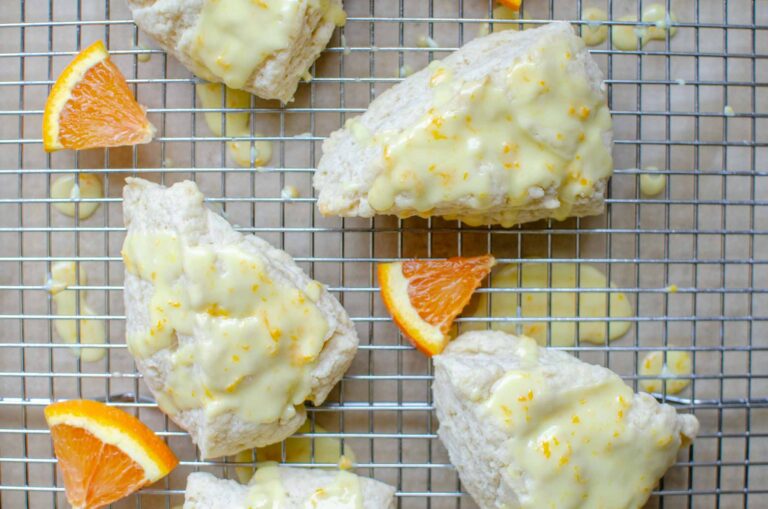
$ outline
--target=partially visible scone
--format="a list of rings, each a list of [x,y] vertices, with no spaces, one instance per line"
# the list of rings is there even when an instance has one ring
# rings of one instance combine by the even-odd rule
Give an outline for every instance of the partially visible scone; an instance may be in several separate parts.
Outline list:
[[[136,24],[162,47],[177,58],[194,74],[209,81],[224,83],[231,88],[245,90],[265,99],[277,99],[283,102],[291,101],[299,82],[330,40],[335,27],[346,22],[341,0],[225,0],[128,0]]]
[[[162,411],[188,432],[205,458],[217,457],[281,441],[299,428],[306,418],[305,401],[321,404],[352,362],[359,342],[351,321],[339,302],[319,283],[310,279],[287,254],[257,237],[236,232],[225,219],[205,207],[202,194],[193,182],[181,182],[169,188],[131,177],[124,190],[124,219],[128,231],[122,253],[126,269],[124,290],[127,346]]]
[[[658,481],[675,462],[678,451],[695,439],[700,424],[694,416],[677,414],[671,406],[659,403],[647,393],[634,394],[618,375],[603,367],[585,363],[564,352],[538,347],[534,340],[500,332],[479,331],[462,334],[443,353],[435,357],[434,401],[440,424],[438,433],[459,473],[463,484],[482,509],[538,509],[554,507],[560,509],[637,509],[643,506]]]
[[[395,489],[387,484],[344,471],[334,472],[319,469],[299,468],[285,468],[274,465],[266,465],[260,467],[247,486],[243,485],[231,480],[219,479],[208,473],[193,473],[188,476],[183,509],[249,509],[255,507],[290,509],[304,509],[309,507],[343,509],[395,509]]]

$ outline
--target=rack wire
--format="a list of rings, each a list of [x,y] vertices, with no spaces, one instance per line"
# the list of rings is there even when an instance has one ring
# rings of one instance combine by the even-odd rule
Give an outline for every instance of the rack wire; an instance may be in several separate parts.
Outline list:
[[[401,67],[419,68],[474,38],[492,14],[493,0],[345,0],[349,19],[312,70],[313,80],[301,85],[296,101],[286,106],[253,99],[251,140],[272,140],[275,152],[268,167],[252,169],[233,166],[224,144],[230,137],[212,135],[203,122],[203,113],[230,111],[223,108],[202,110],[195,99],[194,78],[138,31],[123,0],[22,0],[4,3],[0,18],[0,444],[0,507],[67,507],[41,410],[49,402],[75,397],[106,400],[135,414],[165,438],[182,460],[170,477],[115,507],[169,507],[181,503],[186,475],[200,469],[234,477],[232,460],[200,461],[186,435],[159,413],[125,349],[123,331],[120,192],[124,176],[137,174],[165,184],[188,178],[198,182],[212,206],[220,207],[240,231],[257,234],[290,252],[311,275],[327,284],[349,310],[362,340],[358,356],[328,404],[310,410],[311,432],[302,434],[315,447],[319,436],[339,439],[356,456],[358,471],[397,486],[399,507],[476,507],[463,490],[438,438],[430,391],[431,365],[397,333],[379,299],[374,273],[377,262],[406,257],[440,257],[491,252],[503,263],[520,263],[530,258],[551,264],[574,262],[598,267],[632,302],[636,313],[629,334],[609,345],[580,342],[568,350],[589,361],[611,367],[637,389],[639,361],[648,350],[684,349],[692,353],[694,373],[686,393],[657,397],[699,417],[702,434],[660,483],[648,507],[768,507],[768,284],[768,200],[768,1],[660,0],[678,16],[678,35],[632,51],[617,51],[609,41],[591,50],[606,75],[615,129],[615,171],[604,216],[561,222],[541,222],[510,229],[468,227],[440,219],[325,219],[316,212],[310,181],[322,140],[400,78]],[[159,130],[155,143],[137,148],[46,155],[42,149],[40,127],[44,101],[56,76],[78,50],[102,38]],[[88,284],[71,287],[84,293],[108,331],[108,356],[95,363],[80,362],[54,332],[55,311],[44,283],[53,263],[74,260],[89,276]],[[629,0],[525,0],[520,28],[564,18],[579,26],[584,7],[603,7],[612,19],[642,12],[642,3]],[[105,197],[91,219],[79,220],[59,214],[50,195],[52,183],[62,175],[96,173],[103,179]],[[653,165],[669,179],[664,193],[651,199],[640,194],[639,179]],[[461,327],[519,321],[517,316],[460,319]],[[422,48],[416,41],[428,34],[439,46]],[[296,199],[280,195],[288,183],[300,191]],[[480,290],[491,296],[518,290],[485,287]],[[554,295],[554,289],[525,289]],[[319,466],[314,453],[306,465]]]

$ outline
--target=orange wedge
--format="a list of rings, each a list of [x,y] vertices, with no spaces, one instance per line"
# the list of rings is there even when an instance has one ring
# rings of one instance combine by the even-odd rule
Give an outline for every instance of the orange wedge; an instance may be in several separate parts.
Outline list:
[[[139,420],[123,411],[98,402],[86,400],[70,400],[49,405],[44,409],[45,417],[50,429],[55,453],[62,471],[67,499],[74,508],[91,509],[105,506],[138,490],[168,475],[178,463],[178,459],[163,441]]]
[[[522,3],[522,0],[497,0],[499,4],[509,8],[513,10],[514,11],[519,11]]]
[[[109,54],[101,41],[97,41],[83,51],[69,64],[56,81],[47,100],[43,117],[43,147],[48,152],[63,149],[73,149],[77,150],[100,147],[109,147],[147,143],[154,137],[155,129],[149,121],[143,108],[137,103],[122,74],[109,58]]]
[[[443,260],[412,260],[400,262],[378,264],[378,274],[382,297],[386,306],[400,330],[420,351],[429,356],[439,353],[444,349],[449,340],[448,334],[455,318],[468,303],[473,293],[489,273],[496,260],[490,255],[469,258],[459,257]]]

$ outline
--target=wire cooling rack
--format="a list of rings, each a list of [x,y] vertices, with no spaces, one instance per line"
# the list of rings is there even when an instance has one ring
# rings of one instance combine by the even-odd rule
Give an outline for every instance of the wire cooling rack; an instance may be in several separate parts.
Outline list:
[[[314,67],[312,82],[301,85],[295,101],[287,106],[252,100],[252,139],[273,141],[274,154],[269,166],[255,170],[236,167],[227,156],[226,140],[209,132],[195,98],[194,78],[138,31],[123,0],[7,0],[0,14],[0,507],[66,507],[41,409],[51,401],[75,397],[108,400],[139,416],[169,442],[182,461],[171,477],[115,505],[119,507],[169,507],[181,503],[187,473],[201,469],[233,477],[231,461],[200,461],[186,436],[157,411],[124,346],[120,247],[123,236],[120,193],[124,176],[137,174],[156,181],[197,180],[212,206],[220,207],[241,231],[258,234],[291,253],[312,276],[326,283],[348,309],[362,339],[353,367],[325,406],[310,410],[310,417],[355,453],[359,472],[396,485],[400,507],[476,507],[462,489],[438,438],[429,387],[432,373],[429,363],[398,335],[380,301],[374,275],[375,263],[402,257],[439,257],[493,252],[504,264],[532,258],[551,263],[584,262],[601,269],[632,302],[636,313],[629,333],[609,346],[580,343],[569,349],[584,359],[611,367],[637,388],[637,366],[645,351],[675,347],[692,352],[694,367],[690,388],[676,397],[660,395],[701,420],[701,436],[666,475],[649,507],[768,507],[768,331],[766,327],[768,239],[768,1],[668,0],[679,21],[677,36],[634,51],[616,51],[609,42],[591,49],[606,75],[615,127],[615,172],[604,216],[503,229],[466,227],[444,220],[377,218],[372,220],[323,218],[316,211],[310,183],[323,137],[366,108],[374,97],[399,80],[400,69],[419,68],[475,37],[492,12],[491,0],[345,0],[349,20]],[[155,143],[133,149],[43,154],[40,129],[43,104],[55,77],[78,50],[102,38],[159,130]],[[80,363],[53,330],[54,310],[44,284],[53,262],[72,260],[90,276],[86,285],[76,286],[107,327],[109,354],[98,363]],[[87,221],[65,217],[55,209],[49,192],[56,178],[82,171],[102,176],[105,194],[96,213]],[[553,19],[579,20],[586,6],[603,7],[612,19],[642,11],[640,1],[525,0],[523,15],[528,27]],[[640,195],[639,177],[652,165],[669,178],[665,193],[652,199]],[[509,316],[472,319],[483,324],[518,320]],[[432,36],[438,48],[418,45],[421,36]],[[280,195],[285,185],[297,187],[298,197]],[[485,287],[481,292],[513,291]],[[317,431],[304,435],[315,443]]]

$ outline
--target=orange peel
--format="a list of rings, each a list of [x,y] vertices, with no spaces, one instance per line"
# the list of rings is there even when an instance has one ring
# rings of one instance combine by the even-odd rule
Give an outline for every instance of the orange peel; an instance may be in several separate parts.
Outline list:
[[[515,11],[519,11],[521,7],[522,3],[522,0],[497,0],[497,2],[501,5],[509,8]]]

